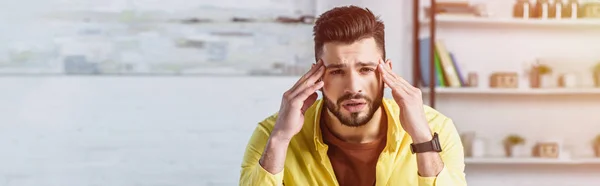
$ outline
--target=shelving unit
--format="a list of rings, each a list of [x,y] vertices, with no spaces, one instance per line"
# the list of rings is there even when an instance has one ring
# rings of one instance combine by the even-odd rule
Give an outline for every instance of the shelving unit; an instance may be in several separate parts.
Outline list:
[[[505,18],[474,17],[466,16],[437,15],[435,22],[437,26],[480,26],[507,27],[536,27],[534,28],[543,27],[566,28],[578,29],[579,28],[595,28],[600,29],[600,19],[577,19],[573,20],[569,19],[562,19],[558,20],[554,19],[543,20],[539,19],[527,19]],[[422,19],[424,20],[420,20],[420,26],[429,26],[432,21],[427,19]]]
[[[475,27],[498,28],[541,28],[570,29],[600,29],[600,19],[588,19],[584,18],[574,19],[537,19],[533,18],[529,19],[511,18],[481,17],[454,15],[433,14],[425,15],[426,19],[421,19],[419,15],[421,0],[414,0],[413,7],[413,70],[413,86],[422,87],[420,65],[420,44],[419,39],[422,29],[426,28],[430,38],[429,50],[434,51],[436,36],[438,27],[445,27],[449,26],[474,28]],[[528,88],[510,89],[474,88],[463,87],[457,88],[437,87],[432,86],[422,88],[422,92],[428,95],[429,105],[435,109],[437,93],[446,94],[497,94],[520,95],[591,95],[600,94],[600,88],[552,88],[532,89]],[[429,84],[435,84],[435,74],[434,53],[431,52],[429,58]],[[431,5],[430,9],[436,9],[436,0],[429,0]]]
[[[492,88],[456,88],[436,87],[436,94],[473,94],[504,95],[596,95],[600,96],[600,88],[541,88],[537,89],[525,88],[513,89],[503,88],[505,89],[499,88],[496,89]],[[422,94],[429,94],[430,90],[424,89]]]
[[[421,23],[419,13],[421,8],[420,5],[420,0],[413,0],[413,39],[413,74],[413,86],[418,87],[422,87],[420,67],[420,44],[419,39],[421,27]],[[430,63],[429,76],[430,82],[427,84],[433,85],[435,84],[434,53],[430,52],[429,58],[430,60],[429,65]],[[429,51],[435,51],[432,49],[435,45],[436,33],[436,24],[430,24],[429,29],[430,38],[431,38],[429,45],[431,47]],[[435,109],[435,95],[436,87],[431,85],[427,91],[430,92],[429,97],[429,106]],[[436,14],[432,12],[429,16],[429,22],[436,23]],[[431,9],[434,10],[436,9],[436,0],[430,0],[431,4]]]
[[[596,116],[600,100],[600,87],[596,88],[592,86],[592,77],[587,70],[592,63],[596,63],[600,56],[593,48],[594,44],[600,42],[600,19],[552,20],[510,18],[510,13],[513,1],[508,2],[499,0],[482,5],[501,18],[493,17],[480,17],[454,16],[442,14],[423,16],[424,4],[431,10],[436,10],[436,0],[415,0],[413,10],[413,85],[421,88],[426,104],[452,118],[459,132],[472,134],[474,139],[478,139],[477,150],[487,155],[483,157],[465,157],[466,173],[470,185],[500,186],[505,185],[533,186],[540,185],[556,186],[569,185],[583,185],[600,181],[597,175],[600,171],[600,159],[593,156],[591,141],[600,133],[600,118]],[[424,86],[424,84],[435,85],[437,77],[434,52],[430,52],[428,56],[420,56],[423,50],[436,51],[436,40],[440,40],[453,56],[463,78],[467,78],[467,74],[474,73],[478,76],[479,87],[454,87]],[[557,81],[561,74],[570,73],[576,76],[577,88],[557,88],[557,82],[551,82],[542,86],[555,88],[530,88],[528,76],[524,74],[531,62],[547,60],[549,65],[553,67],[551,81]],[[490,75],[497,72],[510,72],[518,74],[518,88],[490,88]],[[532,157],[534,147],[547,139],[559,141],[559,159]],[[524,138],[526,143],[518,157],[511,158],[503,156],[505,152],[503,141],[509,134],[515,134]],[[430,43],[422,43],[427,36]],[[427,66],[421,72],[421,66]],[[428,57],[428,61],[421,61]]]
[[[491,158],[465,158],[465,163],[471,165],[522,165],[526,164],[545,165],[600,165],[600,158],[585,158],[563,159],[537,158],[514,158],[496,157]]]

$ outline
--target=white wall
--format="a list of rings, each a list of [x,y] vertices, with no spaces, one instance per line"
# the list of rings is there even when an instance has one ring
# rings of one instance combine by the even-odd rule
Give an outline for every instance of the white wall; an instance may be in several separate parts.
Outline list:
[[[271,114],[278,108],[281,94],[295,82],[295,78],[261,77],[87,77],[41,76],[37,77],[0,77],[0,144],[3,149],[0,158],[0,185],[14,186],[103,185],[237,185],[241,157],[248,138],[258,121]],[[532,139],[544,138],[544,132],[555,136],[566,135],[574,148],[585,155],[585,145],[576,143],[586,140],[600,130],[596,106],[600,100],[596,97],[524,97],[442,96],[438,102],[438,109],[455,120],[460,131],[475,131],[489,139],[490,149],[489,154],[497,155],[502,153],[497,143],[508,131],[531,135]],[[467,165],[467,174],[470,185],[583,185],[597,180],[598,169],[591,167],[584,168],[553,166],[503,166],[475,166]],[[372,8],[376,13],[380,13],[386,24],[388,55],[395,63],[399,73],[410,80],[411,44],[410,1],[395,1],[332,0],[319,2],[318,9],[319,13],[333,6],[351,3]],[[462,38],[468,40],[471,34],[456,32],[460,35],[451,46],[462,55],[476,57],[466,45],[457,44]],[[502,57],[513,57],[510,47],[503,55],[493,55],[500,62]],[[491,42],[500,42],[503,38],[491,38]],[[523,34],[516,34],[522,38],[531,38]],[[469,63],[474,70],[477,63]],[[577,107],[586,111],[574,111]],[[481,104],[490,99],[490,104]],[[531,43],[532,48],[539,46]]]
[[[0,185],[14,186],[105,185],[236,185],[242,156],[248,138],[258,121],[271,114],[278,108],[281,92],[294,83],[296,79],[276,78],[225,77],[221,78],[197,77],[2,77],[0,81],[0,87],[7,91],[1,91],[2,102],[0,106],[0,146],[4,149],[0,155]]]
[[[246,143],[257,122],[277,111],[282,93],[295,83],[296,78],[266,77],[142,77],[44,76],[5,76],[0,78],[0,101],[0,146],[4,149],[0,156],[0,185],[12,186],[107,185],[119,186],[142,185],[237,185],[241,160]],[[388,57],[394,60],[396,70],[410,78],[410,66],[406,65],[409,60],[406,42],[409,34],[394,34],[406,29],[401,19],[406,12],[389,9],[385,5],[356,1],[358,5],[371,7],[386,23]],[[334,5],[320,5],[324,11]],[[334,2],[341,6],[345,2]]]

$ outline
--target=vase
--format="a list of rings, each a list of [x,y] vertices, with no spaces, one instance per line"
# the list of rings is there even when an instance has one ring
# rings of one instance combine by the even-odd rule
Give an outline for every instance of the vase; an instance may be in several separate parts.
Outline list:
[[[545,88],[554,87],[557,83],[552,75],[548,74],[545,74],[540,76],[540,86],[541,88]]]
[[[537,68],[533,68],[531,71],[529,79],[530,81],[530,87],[533,88],[540,88],[541,84],[540,82],[541,80],[539,72]]]
[[[594,78],[593,76],[595,86],[598,87],[600,87],[600,71],[598,72],[594,72],[593,74]]]
[[[513,152],[513,145],[507,144],[505,144],[504,147],[506,157],[513,157],[514,153]]]
[[[559,87],[564,88],[575,88],[577,85],[577,77],[573,74],[562,74],[559,79],[558,84]]]
[[[594,150],[594,152],[595,156],[600,158],[600,144],[597,144],[593,146]]]
[[[485,150],[486,152],[485,146],[485,142],[483,139],[475,138],[472,145],[472,157],[484,157],[485,155]]]

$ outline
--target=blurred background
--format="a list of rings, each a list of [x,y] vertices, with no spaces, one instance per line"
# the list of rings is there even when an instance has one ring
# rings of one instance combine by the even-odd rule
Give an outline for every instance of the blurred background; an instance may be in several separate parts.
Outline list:
[[[386,49],[397,73],[423,89],[425,102],[454,120],[465,146],[468,185],[482,186],[593,185],[600,182],[600,24],[600,2],[592,0],[536,0],[437,0],[434,9],[430,0],[412,1],[390,0],[369,1],[365,0],[172,0],[168,1],[146,0],[1,0],[0,5],[0,161],[0,186],[104,186],[134,186],[238,185],[240,166],[246,144],[257,123],[278,110],[282,94],[306,71],[314,60],[311,24],[318,15],[336,6],[353,5],[371,8],[386,24]],[[436,85],[434,91],[427,87],[433,76]],[[431,10],[437,14],[432,25]],[[413,35],[417,25],[419,32]]]

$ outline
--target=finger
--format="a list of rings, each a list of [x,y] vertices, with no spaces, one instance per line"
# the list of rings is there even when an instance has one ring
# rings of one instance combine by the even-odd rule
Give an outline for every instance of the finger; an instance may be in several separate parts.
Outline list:
[[[394,78],[398,84],[399,84],[407,91],[414,91],[418,88],[415,87],[403,78],[401,76],[397,75],[390,70],[391,74]]]
[[[321,81],[318,80],[321,78],[325,71],[325,67],[323,66],[321,66],[317,71],[310,76],[308,76],[306,80],[298,85],[292,92],[291,95],[294,96],[298,94],[305,89]]]
[[[305,79],[306,79],[306,77],[312,74],[317,70],[319,66],[319,62],[315,63],[314,62],[311,66],[310,70],[308,71],[300,77],[292,87],[295,87],[301,82]]]
[[[385,84],[392,89],[397,89],[398,87],[397,83],[394,77],[393,77],[389,74],[384,72],[384,70],[380,68],[381,76]]]
[[[323,66],[323,64],[322,60],[318,60],[317,63],[314,63],[311,70],[313,71],[308,72],[301,78],[302,80],[305,79],[313,73],[317,71],[319,67]]]
[[[411,84],[403,78],[395,73],[394,72],[391,68],[382,61],[380,63],[383,65],[385,70],[395,78],[399,80],[399,82],[410,87],[412,87],[412,84]]]
[[[311,69],[307,72],[300,78],[298,80],[295,85],[295,86],[299,83],[306,79],[306,78],[312,74],[317,71],[321,64],[319,60],[317,63],[313,64],[312,63]]]
[[[314,92],[315,94],[317,90],[323,87],[324,84],[323,81],[322,81],[315,83],[315,84],[304,89],[294,98],[299,100],[306,101],[310,95],[311,96]]]
[[[383,68],[384,72],[389,74],[393,77],[395,78],[399,77],[390,69],[392,68],[389,68],[389,66],[382,62],[380,62],[380,64]]]
[[[295,90],[300,84],[306,80],[306,78],[310,76],[315,73],[315,72],[319,70],[319,68],[323,65],[322,60],[320,60],[315,64],[313,64],[311,69],[306,73],[294,84],[290,90]]]
[[[382,77],[383,79],[384,77],[384,81],[387,80],[388,86],[392,86],[397,83],[395,81],[396,77],[393,74],[388,71],[385,64],[381,63],[378,65],[378,69]]]
[[[318,96],[319,95],[315,92],[313,93],[305,100],[301,110],[303,114],[307,111],[309,107],[313,105],[313,103],[317,100]]]
[[[391,68],[389,68],[389,66],[382,62],[379,62],[384,66],[384,70],[388,73],[393,77],[398,80],[398,82],[405,86],[409,87],[414,88],[410,83],[400,76],[393,72]]]
[[[384,87],[387,88],[391,88],[385,80],[383,76],[384,76],[384,73],[381,68],[382,68],[383,61],[381,58],[378,62],[377,69],[379,76],[383,81],[384,79]]]
[[[408,93],[408,91],[410,91],[409,87],[401,83],[398,77],[386,70],[383,64],[382,65],[381,63],[379,68],[385,83],[389,86],[392,90],[399,91],[402,93]]]

